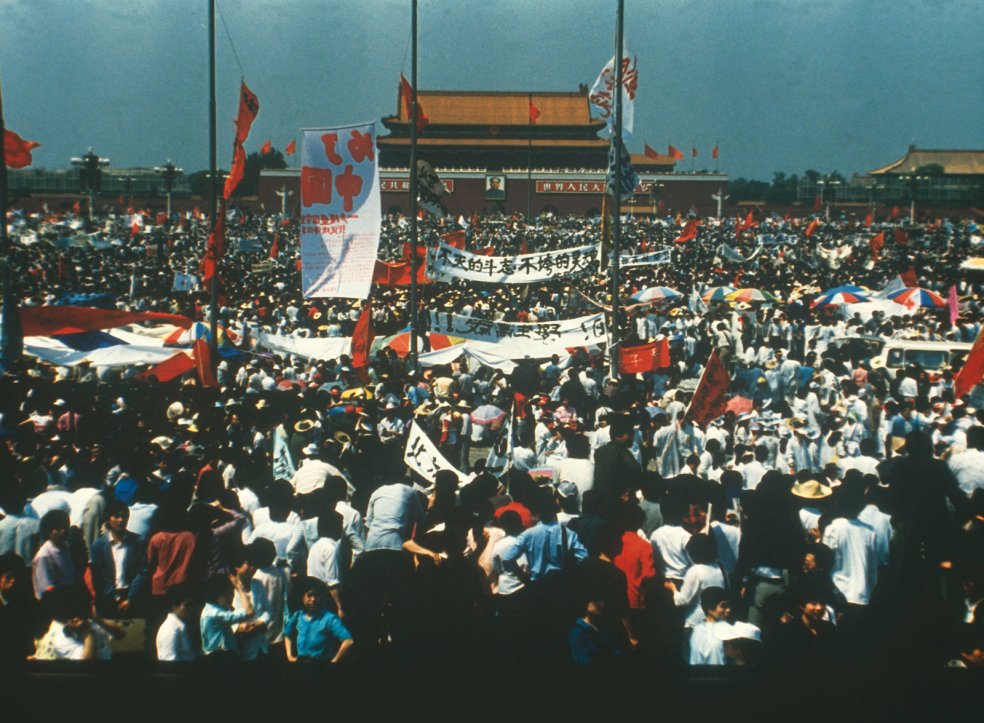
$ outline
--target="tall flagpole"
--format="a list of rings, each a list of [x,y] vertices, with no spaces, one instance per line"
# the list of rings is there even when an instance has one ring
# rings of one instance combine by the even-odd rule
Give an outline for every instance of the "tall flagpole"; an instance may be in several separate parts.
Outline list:
[[[210,190],[210,218],[212,235],[216,232],[218,209],[217,193],[216,128],[216,67],[215,44],[215,0],[209,0],[209,134]],[[218,261],[216,257],[214,271],[210,281],[210,338],[209,342],[212,364],[218,364],[217,346],[218,284]]]
[[[532,173],[531,169],[532,161],[532,126],[533,124],[532,111],[533,106],[531,93],[528,96],[528,160],[527,209],[526,222],[528,226],[531,222],[532,214]]]
[[[0,327],[3,333],[2,349],[0,349],[0,361],[3,367],[8,367],[21,357],[23,350],[23,339],[14,291],[11,266],[13,262],[12,246],[8,238],[6,220],[8,187],[7,182],[6,154],[2,143],[0,143],[0,264],[2,264],[2,298],[3,306],[0,318]],[[0,139],[5,138],[5,124],[3,115],[2,88],[0,86]]]
[[[417,352],[419,321],[417,276],[419,264],[418,255],[418,200],[416,167],[417,159],[417,121],[418,113],[417,90],[417,30],[418,8],[417,0],[412,0],[411,38],[411,79],[412,97],[410,119],[410,153],[409,170],[410,218],[412,243],[410,300],[411,342],[409,348],[409,360],[411,369],[417,369]]]
[[[614,153],[614,172],[613,197],[614,215],[612,229],[611,285],[612,293],[612,326],[609,346],[611,362],[609,374],[613,378],[617,377],[617,348],[619,343],[620,307],[620,244],[621,222],[620,218],[621,204],[621,157],[622,135],[623,33],[623,22],[624,0],[618,0],[616,21],[615,86],[614,130],[613,135]]]

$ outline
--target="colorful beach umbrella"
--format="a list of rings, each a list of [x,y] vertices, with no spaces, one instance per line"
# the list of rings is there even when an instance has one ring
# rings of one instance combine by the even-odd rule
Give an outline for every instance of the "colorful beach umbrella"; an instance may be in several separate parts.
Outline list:
[[[667,287],[661,287],[657,286],[644,289],[632,295],[632,299],[641,303],[652,303],[660,301],[676,299],[682,296],[679,292]]]
[[[946,300],[941,296],[935,292],[921,287],[906,287],[890,293],[888,293],[887,298],[910,309],[914,309],[919,307],[936,308],[941,308],[946,306]]]
[[[778,299],[774,295],[767,291],[753,288],[740,288],[726,296],[727,301],[748,303],[761,302],[777,303]]]
[[[493,430],[498,429],[507,417],[507,412],[493,405],[487,404],[478,407],[471,412],[471,419],[473,423],[488,427]]]
[[[817,296],[811,303],[812,308],[828,306],[869,302],[870,298],[858,292],[834,289]]]
[[[727,301],[727,295],[737,290],[730,286],[719,286],[707,289],[701,296],[702,300],[706,303]]]
[[[410,343],[410,332],[403,332],[381,340],[379,344],[378,348],[388,347],[393,349],[400,357],[404,357],[409,353]],[[428,333],[427,335],[430,345],[430,350],[435,351],[447,348],[456,344],[461,343],[463,339],[436,333]],[[422,353],[424,349],[417,349]]]

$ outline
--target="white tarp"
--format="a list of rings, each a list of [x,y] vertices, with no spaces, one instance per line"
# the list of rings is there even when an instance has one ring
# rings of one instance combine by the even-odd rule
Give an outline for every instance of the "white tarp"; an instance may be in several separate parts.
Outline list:
[[[421,365],[426,367],[449,364],[464,355],[468,358],[473,360],[480,365],[501,370],[508,374],[518,365],[509,359],[489,352],[480,346],[475,347],[471,345],[481,343],[471,342],[466,342],[443,349],[418,355],[418,360]]]
[[[282,354],[290,354],[306,358],[324,360],[337,359],[343,354],[351,354],[351,337],[308,338],[279,335],[260,332],[257,337],[260,345],[272,351]]]
[[[453,467],[441,453],[437,447],[417,424],[413,422],[410,428],[404,455],[404,463],[411,469],[433,485],[437,472],[444,470],[452,471],[458,476],[459,486],[467,482],[467,477]]]
[[[381,224],[380,185],[374,123],[362,125],[302,131],[301,206],[300,233],[303,297],[368,298],[378,251]]]
[[[875,311],[882,311],[887,316],[899,317],[912,314],[912,312],[904,306],[888,299],[874,299],[870,301],[852,304],[846,304],[842,307],[845,320],[853,318],[854,314],[859,314],[861,319],[866,323],[872,316]]]
[[[597,244],[561,250],[511,256],[486,256],[472,253],[441,243],[437,248],[428,252],[427,263],[427,276],[438,281],[458,279],[497,284],[524,284],[544,281],[566,275],[591,271],[597,268]]]
[[[182,350],[160,346],[145,346],[123,343],[87,351],[72,348],[52,337],[29,336],[24,338],[24,352],[57,366],[74,366],[86,361],[95,366],[118,366],[155,365],[172,357]]]

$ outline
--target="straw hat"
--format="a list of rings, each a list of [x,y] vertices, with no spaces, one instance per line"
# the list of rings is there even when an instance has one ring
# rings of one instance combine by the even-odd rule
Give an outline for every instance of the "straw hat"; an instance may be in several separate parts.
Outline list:
[[[791,489],[792,494],[800,498],[814,500],[824,499],[832,495],[832,488],[814,479],[809,479],[800,483],[794,484]]]
[[[295,424],[294,427],[295,432],[302,434],[306,433],[312,430],[315,426],[315,422],[309,419],[302,419]]]

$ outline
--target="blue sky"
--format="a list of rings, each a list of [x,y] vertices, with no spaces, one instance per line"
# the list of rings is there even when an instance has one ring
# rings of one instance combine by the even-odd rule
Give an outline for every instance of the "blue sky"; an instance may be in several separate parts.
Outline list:
[[[713,167],[709,151],[717,142],[722,150],[718,167],[732,175],[770,180],[774,171],[864,172],[900,157],[910,143],[927,148],[984,148],[983,1],[960,0],[626,0],[626,39],[637,56],[640,75],[632,151],[641,153],[643,141],[658,149],[699,147],[698,167]],[[35,151],[35,165],[59,168],[91,146],[116,167],[161,165],[168,157],[189,172],[208,166],[207,0],[0,0],[0,69],[7,126],[44,145]],[[220,0],[219,7],[238,54],[236,58],[222,22],[217,23],[219,164],[228,168],[240,73],[260,98],[261,109],[246,147],[253,152],[269,137],[280,149],[303,128],[376,120],[394,112],[399,72],[409,73],[410,1],[402,0]],[[576,91],[579,83],[590,84],[613,53],[615,0],[420,0],[419,86],[424,89]]]

